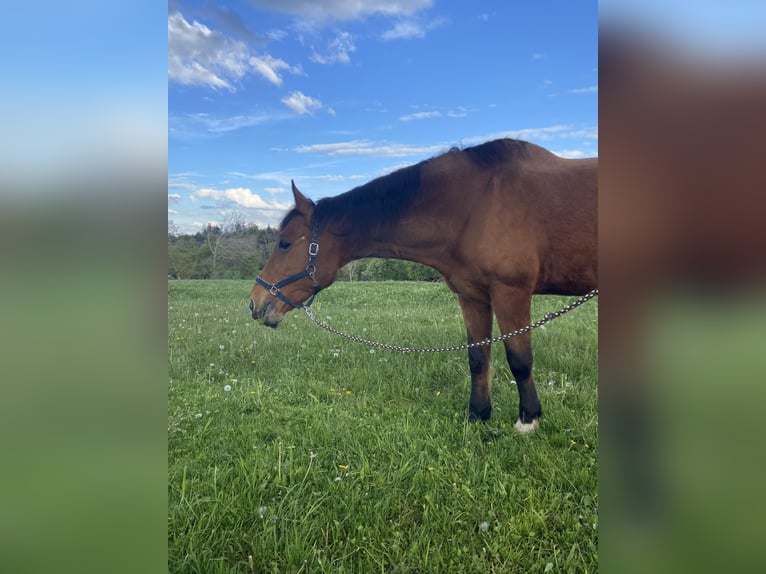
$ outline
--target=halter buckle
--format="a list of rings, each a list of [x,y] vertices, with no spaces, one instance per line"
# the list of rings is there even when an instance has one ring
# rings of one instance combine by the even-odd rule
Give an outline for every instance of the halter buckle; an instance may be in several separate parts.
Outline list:
[[[276,285],[272,285],[269,290],[270,294],[276,297],[279,292],[279,288]]]
[[[316,242],[311,242],[308,248],[308,254],[311,256],[315,256],[318,254],[319,248],[319,244]]]

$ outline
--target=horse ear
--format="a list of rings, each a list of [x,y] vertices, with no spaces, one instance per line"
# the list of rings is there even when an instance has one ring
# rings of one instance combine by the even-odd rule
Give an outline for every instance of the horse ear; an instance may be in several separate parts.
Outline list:
[[[313,212],[314,204],[311,200],[305,197],[298,189],[295,184],[293,180],[291,180],[292,190],[294,197],[296,208],[302,214],[310,216]]]

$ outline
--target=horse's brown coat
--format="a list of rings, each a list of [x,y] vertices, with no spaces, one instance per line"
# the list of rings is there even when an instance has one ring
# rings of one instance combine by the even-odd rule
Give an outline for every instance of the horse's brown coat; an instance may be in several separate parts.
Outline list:
[[[491,337],[493,311],[503,332],[514,330],[530,323],[531,294],[582,295],[597,286],[597,159],[563,159],[536,145],[505,138],[462,150],[454,150],[378,179],[338,197],[324,199],[314,204],[293,187],[296,206],[285,218],[280,229],[281,249],[278,245],[260,276],[273,283],[304,269],[313,226],[318,224],[320,251],[316,258],[316,277],[322,288],[330,286],[343,264],[364,257],[386,257],[416,261],[437,269],[459,298],[470,342]],[[517,382],[520,397],[519,421],[529,429],[542,413],[532,378],[531,334],[527,333],[505,341],[508,362]],[[469,418],[485,420],[491,415],[489,380],[489,346],[468,353],[472,383]],[[254,318],[263,318],[267,325],[276,327],[290,307],[256,283],[250,295]],[[291,301],[305,301],[314,291],[307,277],[281,289]]]

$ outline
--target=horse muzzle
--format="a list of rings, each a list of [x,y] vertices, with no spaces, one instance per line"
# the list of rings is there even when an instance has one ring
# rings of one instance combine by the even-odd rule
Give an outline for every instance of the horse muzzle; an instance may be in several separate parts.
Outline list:
[[[256,306],[256,304],[251,297],[249,304],[249,307],[251,311],[252,318],[255,320],[262,320],[264,325],[273,328],[277,327],[284,317],[284,313],[279,311],[274,301],[266,300]]]

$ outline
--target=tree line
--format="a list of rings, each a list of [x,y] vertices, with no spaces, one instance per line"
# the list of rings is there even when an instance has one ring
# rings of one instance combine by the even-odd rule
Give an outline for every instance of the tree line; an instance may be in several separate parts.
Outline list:
[[[269,226],[264,228],[251,224],[246,224],[242,216],[232,215],[219,225],[210,224],[195,234],[180,234],[172,221],[168,221],[168,279],[254,279],[266,264],[278,240],[278,230]],[[413,262],[389,259],[370,258],[353,261],[340,270],[337,280],[354,281],[394,280],[441,281],[439,273],[432,268]]]

